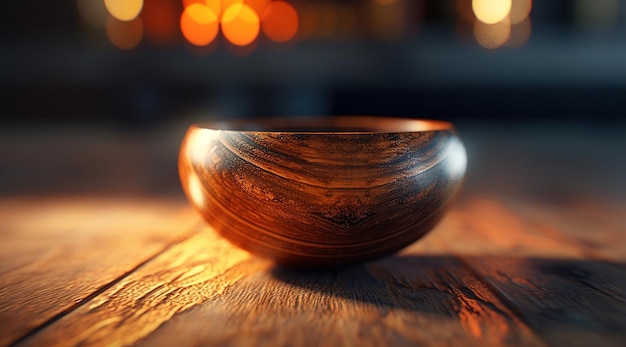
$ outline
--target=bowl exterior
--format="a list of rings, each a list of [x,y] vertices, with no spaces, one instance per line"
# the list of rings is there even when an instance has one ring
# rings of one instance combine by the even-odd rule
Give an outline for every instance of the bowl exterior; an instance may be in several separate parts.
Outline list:
[[[466,156],[464,147],[454,130],[388,133],[333,133],[239,132],[190,127],[182,142],[179,159],[180,180],[188,200],[221,235],[236,245],[257,255],[272,259],[282,264],[303,267],[335,267],[368,260],[393,253],[412,243],[432,229],[439,220],[462,182],[465,172]]]

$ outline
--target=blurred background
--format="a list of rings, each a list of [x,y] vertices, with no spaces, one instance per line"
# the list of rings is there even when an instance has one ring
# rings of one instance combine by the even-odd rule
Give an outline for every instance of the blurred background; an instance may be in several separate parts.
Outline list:
[[[599,172],[618,181],[626,171],[622,151],[626,149],[624,140],[626,100],[626,2],[619,0],[320,0],[66,0],[58,1],[6,1],[3,5],[0,65],[0,96],[3,118],[0,133],[0,194],[180,194],[176,172],[176,154],[185,129],[191,123],[212,118],[319,115],[371,115],[443,119],[455,122],[467,145],[470,158],[470,177],[483,189],[528,180],[528,164],[547,178],[544,183],[529,185],[544,197],[568,195],[586,175]],[[591,190],[597,195],[622,197],[626,188],[600,183]],[[520,193],[529,192],[527,185],[519,188]]]

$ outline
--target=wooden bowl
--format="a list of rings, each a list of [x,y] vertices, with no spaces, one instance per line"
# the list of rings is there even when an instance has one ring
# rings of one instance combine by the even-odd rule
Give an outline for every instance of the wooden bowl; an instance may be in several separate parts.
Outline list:
[[[369,117],[320,117],[272,119],[192,125],[187,131],[180,150],[179,171],[183,189],[190,202],[219,233],[234,244],[254,254],[272,259],[281,264],[299,267],[336,267],[369,260],[393,253],[412,243],[432,229],[441,217],[458,189],[465,174],[466,158],[465,150],[451,123],[439,121]]]

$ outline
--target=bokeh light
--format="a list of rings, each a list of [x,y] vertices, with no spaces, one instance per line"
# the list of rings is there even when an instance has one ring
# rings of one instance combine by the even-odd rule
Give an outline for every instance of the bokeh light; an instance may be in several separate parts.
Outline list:
[[[280,43],[284,43],[293,39],[300,30],[300,15],[291,3],[282,0],[119,0],[76,0],[82,17],[88,22],[94,25],[108,21],[107,16],[111,16],[120,21],[132,21],[140,16],[142,20],[142,33],[151,43],[162,44],[174,42],[179,35],[178,26],[185,40],[195,46],[206,47],[215,41],[220,30],[228,42],[237,47],[250,46],[258,37],[261,29],[270,40]],[[329,16],[325,16],[323,22],[315,24],[333,24],[316,26],[316,35],[325,30],[324,36],[333,36],[337,20],[334,12]],[[355,19],[350,17],[346,31],[350,31],[354,26]],[[94,1],[102,5],[99,11],[92,5]],[[129,44],[115,44],[121,47],[128,47]],[[398,0],[386,2],[393,5]],[[319,4],[313,4],[311,8],[317,8]],[[117,28],[118,24],[111,24],[112,28]],[[324,2],[330,8],[333,4]],[[111,29],[113,34],[119,32]]]
[[[386,40],[398,39],[415,27],[411,10],[425,6],[421,1],[417,6],[407,0],[369,0],[358,5],[327,0],[310,2],[306,1],[273,0],[77,0],[79,13],[85,21],[92,24],[107,22],[107,36],[118,37],[120,32],[118,24],[110,24],[111,20],[103,18],[103,10],[119,21],[132,21],[141,17],[141,30],[134,29],[128,40],[110,39],[117,46],[126,49],[137,44],[145,36],[146,41],[159,44],[175,42],[182,32],[184,39],[199,49],[207,49],[212,42],[218,45],[217,35],[221,32],[229,50],[248,52],[254,49],[261,31],[269,40],[279,43],[286,43],[297,37],[307,39],[343,39],[363,34]],[[489,49],[505,46],[512,47],[522,47],[529,39],[531,31],[530,16],[533,5],[533,0],[455,0],[446,3],[450,10],[456,9],[459,21],[456,26],[475,39],[482,46]],[[585,14],[583,20],[601,22],[618,12],[617,0],[598,0],[597,4],[591,0],[576,0],[573,8],[580,18],[585,9],[592,9],[591,14]],[[103,6],[92,6],[94,1]]]
[[[97,28],[101,28],[105,26],[106,19],[108,15],[107,10],[103,1],[99,0],[77,0],[77,5],[78,11],[82,19],[87,23],[93,27]]]
[[[200,4],[205,6],[209,8],[218,18],[221,16],[222,10],[222,4],[227,1],[221,0],[184,0],[182,1],[183,5],[183,9],[193,4]],[[241,2],[244,0],[231,0],[234,1]]]
[[[263,31],[268,38],[276,42],[282,43],[291,40],[296,34],[298,30],[298,15],[295,9],[288,3],[284,1],[273,1],[265,10],[262,17],[262,27]]]
[[[483,23],[488,24],[494,24],[504,20],[509,14],[511,10],[512,4],[511,0],[472,0],[472,8],[475,15],[477,19]]]
[[[136,47],[142,39],[143,33],[143,24],[141,18],[138,17],[130,21],[121,21],[112,16],[108,16],[106,20],[106,30],[107,36],[111,43],[120,49],[125,50],[130,50]]]
[[[247,5],[253,10],[256,12],[260,19],[262,17],[265,11],[272,2],[272,0],[243,0],[243,3]]]
[[[179,3],[169,0],[147,0],[144,5],[141,16],[144,26],[144,31],[145,37],[155,44],[162,44],[171,43],[175,41],[178,35],[177,31],[180,8]]]
[[[104,0],[105,5],[110,15],[121,21],[131,21],[137,17],[141,11],[143,6],[143,0]]]
[[[244,0],[221,0],[222,6],[223,9],[225,10],[233,5],[238,4],[243,4],[244,2]]]
[[[205,6],[206,6],[213,11],[213,12],[218,18],[221,17],[223,9],[224,9],[223,2],[222,0],[205,0]]]
[[[456,0],[456,6],[458,15],[461,20],[457,24],[457,31],[460,38],[466,40],[466,33],[472,33],[475,41],[485,48],[489,49],[493,49],[505,46],[513,48],[518,48],[526,44],[530,38],[531,32],[531,27],[530,14],[532,10],[533,0]]]
[[[258,36],[260,29],[260,23],[259,18],[255,11],[251,9],[248,5],[241,3],[235,3],[224,10],[221,19],[221,26],[224,37],[233,44],[239,46],[246,46],[253,42]]]
[[[474,23],[474,35],[477,42],[483,47],[489,49],[494,49],[502,46],[506,44],[511,34],[511,24],[509,18],[505,16],[505,19],[493,24],[487,24],[477,20]]]
[[[532,0],[512,0],[512,5],[510,15],[511,24],[514,25],[518,24],[522,22],[528,18],[532,9]]]
[[[198,46],[205,46],[212,42],[216,37],[218,32],[219,26],[218,16],[208,7],[202,4],[197,3],[193,3],[185,8],[180,18],[180,23],[181,31],[186,40],[192,44]]]
[[[244,4],[244,0],[219,0],[222,10],[222,15],[225,10],[233,5],[238,4]]]

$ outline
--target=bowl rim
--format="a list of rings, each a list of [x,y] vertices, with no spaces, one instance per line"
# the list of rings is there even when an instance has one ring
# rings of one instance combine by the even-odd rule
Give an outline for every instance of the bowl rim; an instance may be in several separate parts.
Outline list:
[[[454,125],[449,121],[418,118],[412,118],[377,116],[292,116],[290,117],[264,117],[215,120],[191,124],[189,128],[249,133],[311,134],[365,134],[388,133],[412,133],[442,131],[454,131]]]

